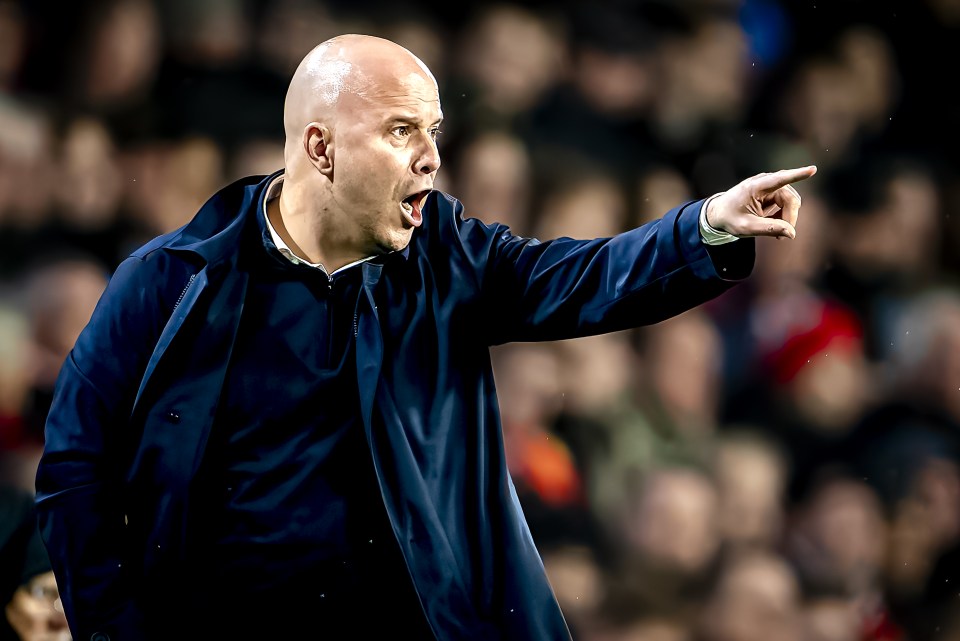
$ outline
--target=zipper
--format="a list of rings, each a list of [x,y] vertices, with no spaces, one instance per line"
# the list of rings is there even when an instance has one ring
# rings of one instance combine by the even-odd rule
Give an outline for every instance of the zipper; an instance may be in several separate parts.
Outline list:
[[[189,278],[187,283],[178,298],[174,306],[172,311],[175,311],[182,301],[187,291],[196,278],[196,274],[192,274]]]
[[[355,340],[358,336],[358,312],[359,311],[355,310],[353,320],[353,328]]]

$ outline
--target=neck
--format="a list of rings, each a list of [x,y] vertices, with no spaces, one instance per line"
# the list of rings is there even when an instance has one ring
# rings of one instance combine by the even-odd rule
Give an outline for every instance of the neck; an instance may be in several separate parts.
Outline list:
[[[295,255],[308,262],[321,264],[330,273],[344,266],[367,257],[371,252],[364,252],[350,235],[349,226],[337,221],[332,209],[324,205],[316,206],[317,199],[310,198],[286,178],[280,196],[268,204],[267,215],[277,232]]]

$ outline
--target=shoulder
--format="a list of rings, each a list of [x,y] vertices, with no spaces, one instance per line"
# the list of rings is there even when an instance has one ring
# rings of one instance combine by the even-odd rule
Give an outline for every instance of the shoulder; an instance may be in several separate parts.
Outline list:
[[[135,252],[121,262],[110,278],[104,298],[109,299],[122,298],[129,302],[138,299],[145,306],[152,302],[161,301],[168,297],[168,292],[178,291],[200,267],[195,261],[187,260],[190,255],[169,251],[161,245],[143,252]]]
[[[456,228],[463,219],[463,205],[457,198],[443,191],[434,190],[428,197],[425,207],[423,224],[421,229],[428,235],[435,233],[447,233],[451,230]]]
[[[113,294],[163,290],[171,288],[177,291],[192,274],[196,274],[203,265],[217,262],[234,255],[240,245],[241,233],[255,208],[263,190],[270,180],[280,172],[265,176],[249,176],[240,179],[213,194],[186,224],[169,232],[155,237],[134,250],[118,267],[111,279]]]
[[[463,204],[455,197],[445,192],[437,190],[432,192],[427,202],[424,213],[424,221],[419,234],[415,234],[415,240],[422,244],[432,253],[482,246],[486,247],[498,239],[506,239],[514,237],[509,228],[502,224],[488,224],[479,219],[466,216]]]
[[[177,229],[156,237],[136,249],[129,257],[146,261],[161,249],[180,250],[194,253],[208,262],[220,258],[236,249],[239,236],[245,222],[254,211],[266,187],[274,177],[280,174],[282,170],[266,176],[257,175],[244,177],[224,187],[212,195],[186,224]]]

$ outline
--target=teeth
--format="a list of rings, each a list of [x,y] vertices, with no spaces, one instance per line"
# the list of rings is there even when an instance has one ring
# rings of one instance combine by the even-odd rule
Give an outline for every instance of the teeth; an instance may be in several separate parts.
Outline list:
[[[401,207],[408,213],[413,211],[413,207],[412,204],[405,201],[401,202]]]

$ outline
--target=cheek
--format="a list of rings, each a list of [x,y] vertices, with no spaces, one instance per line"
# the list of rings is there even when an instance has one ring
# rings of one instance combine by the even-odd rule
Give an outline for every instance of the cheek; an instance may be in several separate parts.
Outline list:
[[[395,197],[397,179],[396,162],[390,155],[377,150],[367,150],[362,152],[350,153],[346,159],[336,158],[334,179],[334,189],[338,191],[342,199],[355,203],[382,203]]]
[[[337,201],[342,207],[352,207],[373,201],[371,197],[376,191],[372,186],[369,180],[364,180],[361,175],[354,168],[344,168],[334,176],[333,191]]]

